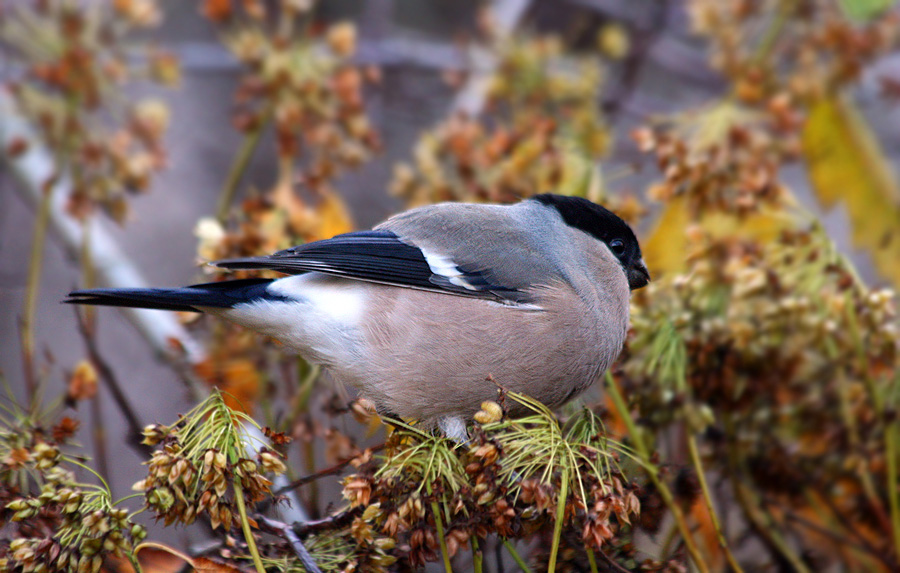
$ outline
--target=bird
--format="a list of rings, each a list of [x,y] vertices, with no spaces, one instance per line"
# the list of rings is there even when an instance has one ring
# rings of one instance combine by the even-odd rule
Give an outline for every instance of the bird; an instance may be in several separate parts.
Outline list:
[[[581,197],[544,193],[507,205],[448,202],[419,207],[394,215],[370,230],[351,232],[285,249],[270,255],[211,261],[215,267],[234,270],[268,269],[288,276],[274,279],[258,278],[219,281],[178,288],[103,288],[72,291],[63,303],[202,312],[223,318],[278,340],[310,362],[323,366],[337,381],[357,388],[360,396],[372,401],[379,413],[412,420],[451,437],[465,439],[467,424],[485,401],[496,400],[499,387],[529,396],[552,408],[566,403],[597,381],[619,356],[627,335],[631,291],[647,285],[651,279],[636,236],[627,223],[607,208]],[[510,415],[523,406],[512,404]]]

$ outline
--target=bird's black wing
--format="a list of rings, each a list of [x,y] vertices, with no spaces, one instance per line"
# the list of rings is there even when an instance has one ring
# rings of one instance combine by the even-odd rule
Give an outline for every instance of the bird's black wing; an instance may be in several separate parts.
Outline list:
[[[468,272],[436,254],[429,254],[413,244],[405,241],[389,230],[374,230],[349,233],[283,250],[268,256],[231,259],[212,262],[216,266],[229,269],[268,269],[287,274],[316,272],[348,278],[409,288],[414,288],[512,303],[527,302],[527,294],[517,289],[490,282],[482,271]]]

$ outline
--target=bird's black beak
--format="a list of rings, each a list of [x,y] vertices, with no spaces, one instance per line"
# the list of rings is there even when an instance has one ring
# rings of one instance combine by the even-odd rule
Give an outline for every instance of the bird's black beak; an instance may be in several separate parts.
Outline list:
[[[650,281],[650,274],[642,258],[631,265],[626,271],[629,286],[632,291],[646,286]]]

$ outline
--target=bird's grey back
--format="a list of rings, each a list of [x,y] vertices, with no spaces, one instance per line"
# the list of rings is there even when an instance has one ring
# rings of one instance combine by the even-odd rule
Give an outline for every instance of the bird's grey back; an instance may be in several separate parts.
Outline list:
[[[512,288],[522,289],[538,284],[547,284],[558,279],[569,280],[564,270],[567,266],[562,258],[572,258],[572,253],[553,246],[567,244],[569,228],[554,209],[533,201],[525,201],[508,206],[453,203],[443,203],[414,209],[390,218],[375,228],[391,231],[425,251],[448,258],[465,271],[484,273],[487,278],[496,284]]]

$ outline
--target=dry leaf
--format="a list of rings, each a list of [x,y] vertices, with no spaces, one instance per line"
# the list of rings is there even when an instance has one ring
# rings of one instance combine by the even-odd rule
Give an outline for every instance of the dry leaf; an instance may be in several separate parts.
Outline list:
[[[344,434],[334,429],[328,429],[325,433],[326,448],[325,453],[327,463],[334,465],[359,455],[360,451],[351,438]]]
[[[205,0],[201,9],[201,14],[214,23],[221,23],[231,18],[233,10],[231,3],[231,0]]]
[[[84,359],[79,362],[76,367],[69,380],[67,394],[67,399],[70,403],[93,398],[96,394],[97,390],[98,378],[96,370],[89,360]]]
[[[193,566],[191,559],[187,556],[170,547],[158,543],[148,542],[138,546],[135,552],[143,573],[178,573],[184,569],[186,564]],[[110,555],[104,560],[103,571],[110,573],[134,573],[134,568],[127,558]]]
[[[852,104],[843,98],[836,96],[822,99],[813,105],[803,132],[803,147],[812,186],[824,206],[829,209],[839,202],[844,203],[851,223],[853,245],[868,250],[879,272],[896,285],[900,285],[900,187],[888,161],[866,122]]]
[[[254,363],[247,359],[241,358],[222,361],[209,358],[195,365],[195,372],[209,384],[223,390],[225,403],[232,409],[251,414],[253,405],[258,397],[261,384],[259,373]]]
[[[206,573],[243,573],[243,570],[228,564],[215,561],[211,559],[200,557],[193,560],[194,571]]]

